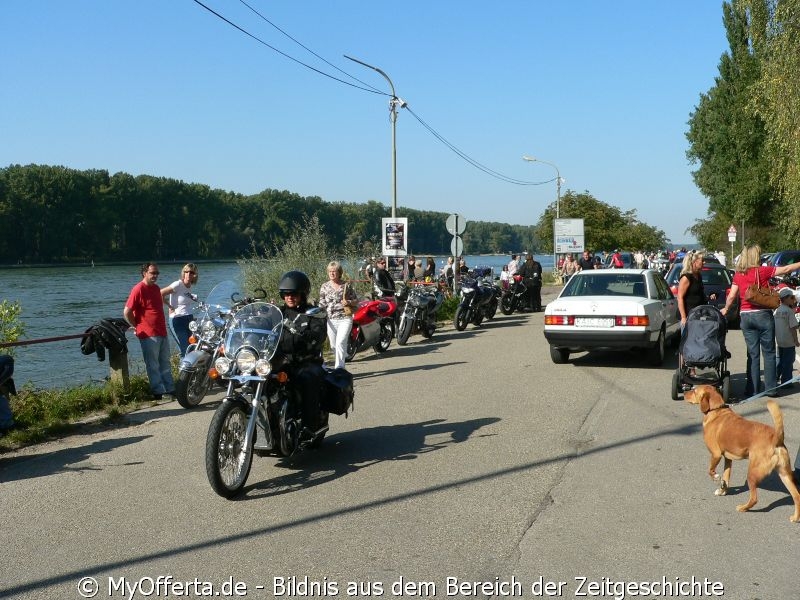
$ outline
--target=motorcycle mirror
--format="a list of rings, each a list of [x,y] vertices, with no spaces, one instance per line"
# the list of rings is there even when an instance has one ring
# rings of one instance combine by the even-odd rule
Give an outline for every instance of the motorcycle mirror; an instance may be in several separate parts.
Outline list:
[[[314,318],[327,318],[327,312],[323,309],[319,307],[312,307],[306,310],[305,315]]]
[[[230,299],[235,303],[239,301],[240,294],[238,293],[240,292],[235,292],[231,294]]]
[[[195,294],[188,292],[185,295],[195,302],[198,302],[198,296]]]
[[[254,298],[259,299],[264,299],[268,296],[267,295],[266,291],[262,288],[255,288],[254,291]]]

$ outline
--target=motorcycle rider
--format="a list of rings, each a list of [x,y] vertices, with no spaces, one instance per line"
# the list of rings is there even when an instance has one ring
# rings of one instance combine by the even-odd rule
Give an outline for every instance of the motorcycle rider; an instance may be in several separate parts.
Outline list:
[[[375,264],[376,268],[373,278],[373,283],[376,296],[380,298],[394,298],[396,290],[394,281],[386,268],[386,258],[382,256],[377,259]]]
[[[285,328],[281,340],[280,351],[290,357],[289,375],[301,399],[302,420],[304,425],[302,436],[309,437],[322,425],[319,421],[321,389],[325,374],[322,364],[322,347],[327,335],[327,323],[326,314],[323,310],[317,315],[310,315],[305,312],[314,307],[307,301],[312,285],[306,274],[300,271],[289,271],[283,275],[279,283],[279,293],[285,304],[281,307],[282,314],[292,324]]]

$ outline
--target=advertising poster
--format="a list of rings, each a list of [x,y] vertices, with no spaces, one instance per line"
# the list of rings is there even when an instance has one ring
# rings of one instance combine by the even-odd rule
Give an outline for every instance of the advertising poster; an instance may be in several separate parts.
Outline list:
[[[570,253],[574,254],[583,252],[584,248],[584,219],[556,219],[554,231],[555,233],[554,245],[556,254],[561,254]]]
[[[382,218],[382,255],[389,257],[404,257],[407,255],[408,241],[408,227],[407,218]]]

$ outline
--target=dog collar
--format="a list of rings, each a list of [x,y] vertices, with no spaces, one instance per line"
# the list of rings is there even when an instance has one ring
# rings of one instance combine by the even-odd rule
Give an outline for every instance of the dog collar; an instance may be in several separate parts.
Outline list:
[[[724,404],[717,407],[704,412],[703,414],[707,414],[710,412],[726,408],[730,408],[729,405],[725,404]]]

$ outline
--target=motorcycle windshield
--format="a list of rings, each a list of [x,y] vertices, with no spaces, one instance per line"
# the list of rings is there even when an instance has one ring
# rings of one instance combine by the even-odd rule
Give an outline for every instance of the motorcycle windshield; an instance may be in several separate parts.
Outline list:
[[[223,312],[229,311],[236,301],[241,300],[242,296],[239,285],[235,282],[231,280],[226,280],[217,284],[209,293],[206,300],[206,304],[219,309]]]
[[[279,308],[273,304],[262,302],[255,302],[245,306],[236,313],[227,332],[225,343],[225,355],[234,357],[240,349],[245,346],[255,349],[263,358],[271,359],[277,350],[283,329],[283,316]]]

